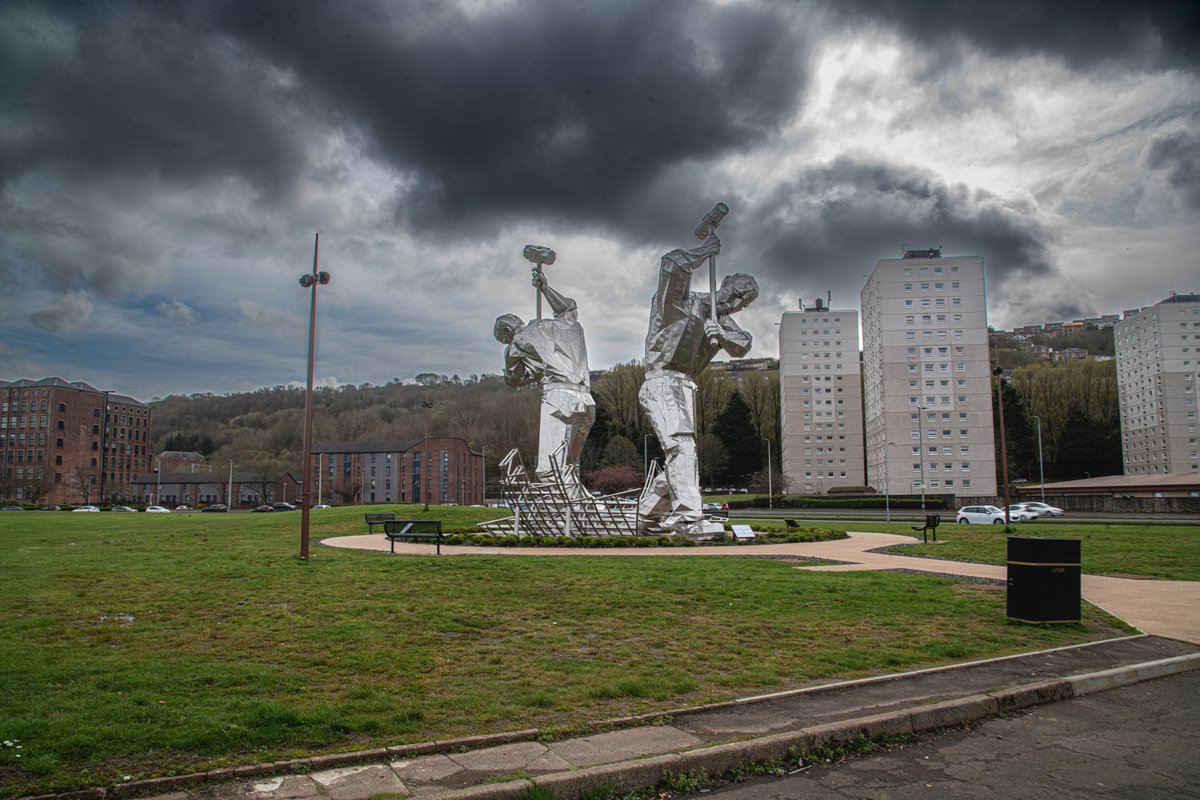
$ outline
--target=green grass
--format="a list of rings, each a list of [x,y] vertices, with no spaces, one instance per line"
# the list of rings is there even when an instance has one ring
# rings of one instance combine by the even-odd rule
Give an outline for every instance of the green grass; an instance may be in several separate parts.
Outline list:
[[[705,702],[826,680],[1067,644],[1114,635],[1114,620],[1088,606],[1083,626],[1023,626],[1006,621],[1002,591],[933,577],[877,573],[819,574],[777,561],[740,558],[630,558],[408,557],[319,547],[316,539],[364,530],[361,508],[313,511],[313,551],[309,562],[299,561],[299,515],[0,513],[0,740],[18,740],[22,749],[0,748],[0,798],[66,789],[308,754],[537,726],[568,732],[591,720]],[[498,516],[495,509],[430,508],[451,529]]]
[[[1200,580],[1200,525],[1153,525],[1085,523],[1035,523],[1013,525],[1011,534],[1006,534],[1001,526],[943,524],[938,531],[939,544],[920,544],[893,548],[892,552],[1004,565],[1007,559],[1007,539],[1009,535],[1049,538],[1081,539],[1082,571],[1087,574],[1129,576],[1194,581]],[[876,526],[858,523],[837,525],[821,522],[828,528],[846,527],[851,530],[869,530]]]

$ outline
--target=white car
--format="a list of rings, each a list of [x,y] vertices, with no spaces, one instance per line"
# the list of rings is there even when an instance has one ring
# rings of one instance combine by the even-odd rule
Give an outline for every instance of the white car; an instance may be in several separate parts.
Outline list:
[[[172,513],[170,509],[162,506],[156,505],[151,505],[146,508],[146,513]]]
[[[99,512],[100,510],[97,506],[93,505],[84,505],[77,508],[73,509],[74,512]]]
[[[1019,504],[1027,510],[1036,512],[1040,516],[1053,516],[1055,517],[1064,515],[1064,510],[1041,502],[1031,501]]]
[[[956,523],[961,524],[1005,524],[1005,515],[1002,509],[989,505],[977,505],[973,506],[966,506],[959,509],[956,515]]]
[[[1039,518],[1040,513],[1032,509],[1027,508],[1024,504],[1013,504],[1008,507],[1008,513],[1010,522],[1032,521]]]

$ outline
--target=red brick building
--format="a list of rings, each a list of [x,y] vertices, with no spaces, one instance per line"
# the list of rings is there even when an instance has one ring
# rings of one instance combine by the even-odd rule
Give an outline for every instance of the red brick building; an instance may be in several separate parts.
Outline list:
[[[37,380],[0,381],[0,497],[36,502],[76,504],[131,497],[131,483],[138,475],[149,471],[152,409],[132,397],[100,390],[82,382],[68,382],[56,377]]]
[[[320,502],[335,504],[413,503],[473,505],[483,503],[483,455],[473,451],[465,440],[457,438],[431,438],[422,440],[400,441],[328,442],[313,447],[313,491],[320,494]]]

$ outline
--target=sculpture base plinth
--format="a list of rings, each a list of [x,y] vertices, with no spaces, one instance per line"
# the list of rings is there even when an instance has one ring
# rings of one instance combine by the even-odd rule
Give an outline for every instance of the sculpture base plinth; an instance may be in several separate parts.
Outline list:
[[[692,540],[708,540],[716,538],[723,538],[725,529],[723,524],[716,522],[705,520],[693,524],[685,528],[682,532],[685,537]]]

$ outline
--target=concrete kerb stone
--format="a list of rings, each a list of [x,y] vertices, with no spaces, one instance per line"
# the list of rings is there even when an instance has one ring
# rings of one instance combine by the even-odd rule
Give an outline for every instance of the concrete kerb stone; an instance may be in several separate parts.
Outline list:
[[[1069,699],[1075,695],[1074,688],[1068,679],[1060,678],[989,692],[988,695],[996,699],[1000,712],[1004,713],[1047,703]]]
[[[997,715],[999,711],[999,704],[996,698],[988,695],[974,695],[945,701],[922,708],[909,711],[913,732],[917,733],[940,728],[951,727]]]
[[[1077,696],[1131,685],[1142,681],[1179,673],[1200,667],[1200,654],[1188,654],[1180,656],[1081,675],[1066,678]]]

